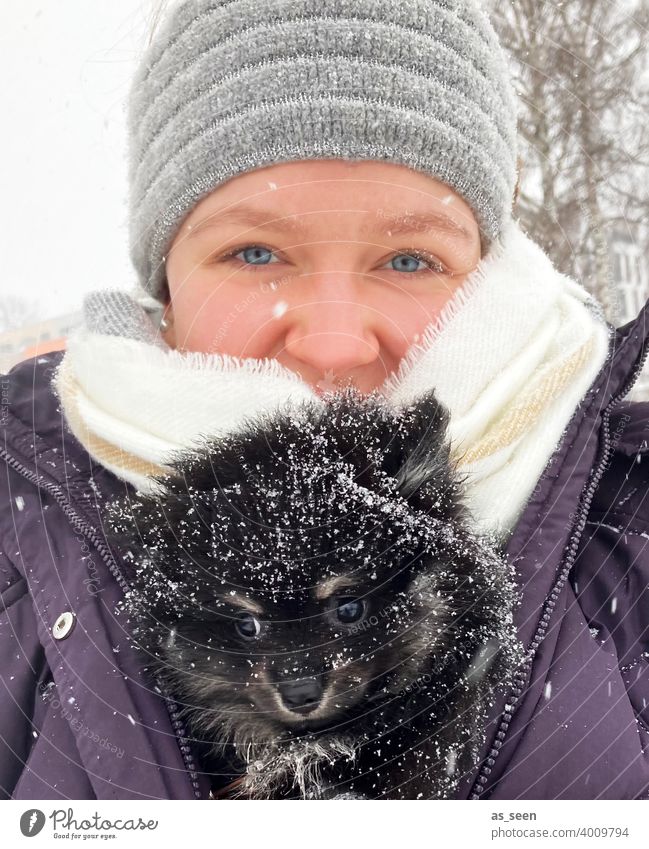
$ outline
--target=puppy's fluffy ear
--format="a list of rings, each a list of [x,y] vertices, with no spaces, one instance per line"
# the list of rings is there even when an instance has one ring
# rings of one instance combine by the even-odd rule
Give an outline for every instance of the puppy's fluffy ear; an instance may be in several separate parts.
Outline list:
[[[393,445],[388,461],[392,468],[390,472],[397,482],[400,495],[419,509],[432,513],[434,507],[447,507],[456,503],[459,496],[459,484],[450,460],[450,451],[446,433],[450,418],[447,410],[436,398],[434,393],[430,392],[403,409],[399,427],[399,450],[397,455]]]

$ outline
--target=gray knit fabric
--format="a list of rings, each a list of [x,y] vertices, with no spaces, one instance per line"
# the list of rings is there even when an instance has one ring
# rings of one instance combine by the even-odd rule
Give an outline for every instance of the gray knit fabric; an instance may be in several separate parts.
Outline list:
[[[168,350],[168,346],[161,334],[160,327],[160,319],[163,311],[158,302],[136,286],[131,292],[109,288],[96,290],[86,293],[83,299],[81,327],[82,331],[129,338]]]
[[[240,173],[284,161],[327,158],[386,160],[425,172],[452,187],[475,211],[485,250],[510,216],[516,179],[516,103],[505,58],[490,23],[477,0],[185,0],[170,14],[143,58],[133,80],[129,101],[130,232],[132,260],[142,286],[157,299],[166,294],[164,258],[185,216],[197,202],[224,181]]]

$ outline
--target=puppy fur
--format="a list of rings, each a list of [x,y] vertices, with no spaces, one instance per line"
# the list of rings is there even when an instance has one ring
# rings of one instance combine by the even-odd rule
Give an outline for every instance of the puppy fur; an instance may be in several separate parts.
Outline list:
[[[394,410],[375,393],[366,397],[349,388],[316,403],[258,418],[234,435],[205,441],[174,458],[172,473],[158,478],[159,495],[138,494],[106,506],[106,536],[126,568],[132,589],[124,603],[135,645],[146,655],[153,679],[179,705],[206,768],[240,774],[237,793],[244,798],[331,798],[343,794],[372,798],[452,798],[461,777],[474,767],[484,735],[485,717],[497,689],[508,685],[523,655],[512,617],[518,598],[512,570],[493,542],[472,532],[470,513],[462,503],[463,483],[451,465],[446,435],[448,415],[432,393],[404,409]]]

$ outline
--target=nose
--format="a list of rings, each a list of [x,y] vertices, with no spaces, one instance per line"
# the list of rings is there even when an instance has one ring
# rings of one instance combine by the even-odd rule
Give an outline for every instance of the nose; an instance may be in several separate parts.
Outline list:
[[[315,710],[319,703],[321,698],[323,689],[320,681],[315,678],[308,678],[292,681],[281,682],[278,687],[282,700],[287,708],[292,711],[305,714]]]
[[[377,337],[378,312],[363,301],[359,281],[346,274],[333,275],[322,274],[309,277],[309,298],[287,313],[292,322],[285,339],[285,350],[295,359],[307,365],[320,375],[329,372],[341,377],[356,368],[360,368],[376,361],[380,354],[380,344]]]

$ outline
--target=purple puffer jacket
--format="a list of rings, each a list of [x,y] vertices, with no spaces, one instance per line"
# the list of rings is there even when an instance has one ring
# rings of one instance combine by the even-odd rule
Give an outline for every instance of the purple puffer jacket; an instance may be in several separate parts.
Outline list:
[[[529,657],[513,688],[493,705],[480,765],[462,779],[458,799],[649,799],[649,405],[623,402],[649,345],[649,303],[635,321],[618,331],[609,360],[574,415],[565,436],[541,478],[508,544],[507,553],[515,561],[524,598],[515,618]],[[127,588],[119,566],[103,540],[99,506],[102,498],[121,495],[132,488],[95,463],[68,431],[49,384],[60,353],[23,362],[2,379],[1,413],[0,614],[0,795],[20,799],[209,798],[209,781],[200,772],[172,703],[148,684],[114,607]],[[55,639],[51,629],[64,612],[74,613],[76,623],[65,639]]]

